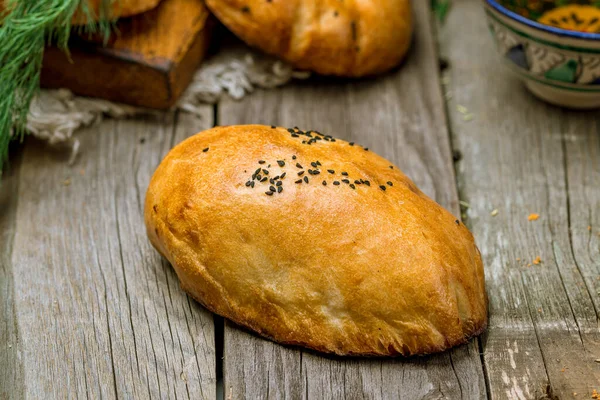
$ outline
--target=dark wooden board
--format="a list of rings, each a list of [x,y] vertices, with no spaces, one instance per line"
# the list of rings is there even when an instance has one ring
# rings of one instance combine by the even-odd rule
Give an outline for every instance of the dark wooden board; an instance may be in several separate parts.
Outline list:
[[[42,86],[52,88],[67,88],[80,95],[99,97],[118,102],[152,108],[165,109],[173,106],[190,81],[205,55],[210,41],[213,22],[202,0],[163,0],[157,8],[137,16],[119,21],[116,31],[105,46],[97,38],[77,37],[71,41],[69,55],[54,47],[46,48],[41,78]]]
[[[438,64],[427,2],[414,2],[417,25],[414,47],[405,65],[393,73],[374,79],[355,81],[333,81],[322,79],[293,85],[277,90],[256,93],[240,102],[224,100],[218,106],[218,124],[260,123],[313,129],[359,143],[388,158],[401,167],[429,195],[458,215],[459,211],[449,140],[439,80]],[[487,398],[478,349],[477,340],[448,352],[425,358],[375,360],[331,358],[281,346],[246,332],[226,322],[224,345],[224,380],[225,398],[293,398],[356,399],[369,398],[386,399],[459,398],[470,399]]]
[[[484,259],[490,305],[490,326],[483,338],[483,359],[492,398],[589,398],[600,382],[600,335],[598,324],[599,281],[598,232],[600,226],[598,174],[600,169],[600,156],[598,139],[600,118],[596,112],[571,112],[544,104],[528,93],[520,82],[506,70],[487,30],[481,0],[453,1],[453,9],[441,33],[441,47],[449,62],[450,118],[453,142],[463,159],[458,164],[458,179],[461,195],[469,205],[466,222],[476,236]],[[475,117],[470,121],[457,109],[464,106]],[[532,212],[541,216],[536,222],[527,220]],[[532,263],[538,255],[542,263]],[[490,215],[495,208],[499,211],[496,216]]]

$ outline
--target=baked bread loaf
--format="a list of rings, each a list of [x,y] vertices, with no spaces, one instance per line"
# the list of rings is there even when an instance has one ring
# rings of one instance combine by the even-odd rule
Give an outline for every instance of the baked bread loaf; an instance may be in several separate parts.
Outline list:
[[[459,220],[426,196],[394,165],[365,148],[312,131],[250,125],[213,128],[189,138],[171,150],[155,172],[148,189],[145,204],[145,220],[150,241],[173,265],[185,290],[210,310],[280,343],[305,346],[319,351],[344,355],[411,355],[437,352],[462,343],[483,331],[487,322],[487,302],[481,257],[470,232]]]
[[[83,12],[80,7],[73,17],[72,23],[76,25],[82,25],[87,24],[90,16],[94,19],[96,19],[105,13],[112,19],[132,16],[149,10],[157,6],[161,0],[86,0],[89,8],[89,13]],[[0,0],[0,17],[5,10],[5,4],[8,4],[6,0]]]
[[[300,69],[310,70],[320,74],[355,77],[382,73],[398,65],[405,55],[410,45],[413,25],[409,0],[342,1],[338,0],[206,0],[207,5],[219,20],[235,34],[250,45],[283,59]]]
[[[95,17],[96,19],[108,11],[107,15],[112,19],[117,18],[129,17],[138,14],[145,12],[157,6],[161,0],[88,0],[89,8],[92,12],[91,15]],[[81,11],[75,14],[73,21],[74,24],[84,24],[88,23],[89,16]],[[106,7],[105,4],[110,4],[109,10],[105,10],[101,7]]]

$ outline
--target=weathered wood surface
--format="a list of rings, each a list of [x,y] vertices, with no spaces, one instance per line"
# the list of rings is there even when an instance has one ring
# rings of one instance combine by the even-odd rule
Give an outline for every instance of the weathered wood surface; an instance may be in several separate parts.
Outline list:
[[[140,120],[107,121],[80,134],[82,152],[74,165],[67,164],[68,154],[48,150],[38,143],[29,140],[25,147],[17,187],[9,176],[8,185],[19,193],[8,201],[8,213],[2,213],[3,240],[2,274],[2,311],[5,316],[15,309],[14,316],[7,317],[10,351],[1,353],[3,393],[9,390],[8,397],[20,398],[22,394],[31,398],[215,398],[216,386],[213,316],[183,293],[172,269],[150,245],[146,237],[142,209],[146,188],[152,173],[165,153],[185,136],[212,125],[212,110],[208,108],[203,120],[183,114],[176,122],[172,113]]]
[[[218,124],[260,123],[314,129],[362,144],[396,163],[428,194],[458,215],[459,211],[450,147],[438,77],[438,64],[427,2],[414,2],[418,24],[415,44],[407,62],[397,71],[373,80],[337,82],[319,80],[288,86],[283,89],[257,93],[240,102],[224,101],[218,105]],[[283,347],[259,338],[226,323],[224,345],[224,382],[225,398],[294,398],[354,399],[369,398],[386,399],[457,398],[474,399],[487,397],[476,341],[449,352],[432,357],[403,360],[370,360],[329,358],[298,350]]]
[[[221,334],[221,322],[184,294],[171,267],[149,245],[143,228],[142,205],[149,178],[163,155],[186,136],[213,125],[211,106],[202,117],[169,113],[137,120],[107,121],[79,134],[83,150],[73,166],[67,165],[68,153],[51,151],[31,140],[13,161],[0,186],[0,399],[41,398],[215,398],[221,367],[224,372],[224,398],[479,399],[590,398],[593,389],[600,390],[600,335],[598,313],[600,304],[600,114],[571,112],[548,106],[533,98],[502,66],[486,28],[480,0],[453,0],[453,8],[439,34],[442,55],[449,59],[449,133],[447,125],[427,2],[416,1],[417,37],[409,59],[401,69],[378,79],[355,81],[315,79],[276,90],[256,93],[239,103],[224,99],[217,108],[218,124],[265,123],[316,129],[361,143],[397,163],[424,191],[458,215],[457,181],[461,198],[471,205],[464,213],[484,256],[491,314],[489,330],[478,340],[437,356],[407,359],[341,359],[280,346],[227,324]],[[462,154],[455,178],[452,161],[453,149]],[[465,106],[475,117],[467,122],[456,106]],[[224,364],[218,359],[220,342],[224,341]],[[529,213],[540,213],[538,221],[527,221]],[[542,263],[531,263],[539,255]]]
[[[599,147],[600,117],[596,112],[570,112],[547,105],[532,97],[516,79],[504,69],[488,35],[480,0],[457,0],[440,35],[442,52],[449,58],[450,121],[454,146],[463,154],[458,169],[458,180],[461,196],[469,205],[466,222],[472,229],[483,254],[490,302],[490,327],[482,337],[484,367],[492,398],[590,398],[593,389],[600,389],[600,364],[594,361],[600,357],[600,331],[598,325],[600,277],[599,237],[600,227],[600,151]],[[458,104],[465,107],[476,117],[468,122],[457,110]],[[540,213],[538,221],[527,220],[530,213]],[[532,262],[538,255],[542,261],[539,265]],[[495,217],[490,214],[495,208],[499,211]]]
[[[16,310],[14,304],[14,272],[11,266],[11,258],[15,225],[19,168],[21,159],[20,154],[14,154],[10,168],[4,172],[0,186],[0,399],[18,399],[23,397],[23,387],[13,383],[23,378],[23,371],[18,352],[18,334],[16,322]]]

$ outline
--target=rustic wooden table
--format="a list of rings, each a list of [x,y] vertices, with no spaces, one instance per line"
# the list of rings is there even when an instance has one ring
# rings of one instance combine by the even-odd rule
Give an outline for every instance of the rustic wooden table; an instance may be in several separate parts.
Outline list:
[[[488,34],[479,0],[456,0],[445,26],[435,29],[425,0],[414,0],[418,36],[407,63],[396,72],[380,78],[354,82],[313,80],[251,95],[241,102],[224,100],[216,107],[207,106],[201,119],[181,112],[135,120],[108,120],[79,134],[83,152],[72,167],[65,162],[67,155],[30,140],[12,158],[12,165],[0,187],[0,398],[215,398],[221,381],[225,399],[307,398],[468,399],[591,398],[593,389],[600,389],[600,334],[597,315],[600,306],[600,114],[568,111],[537,102],[501,65]],[[153,250],[146,238],[142,215],[143,196],[152,172],[169,149],[184,138],[214,124],[264,123],[313,128],[359,142],[397,163],[424,191],[459,216],[462,203],[463,220],[472,229],[484,257],[490,305],[490,327],[482,336],[459,348],[434,356],[408,359],[340,359],[284,347],[252,335],[214,316],[184,294],[170,265]],[[438,53],[448,60],[449,68],[440,74]],[[456,110],[464,106],[474,115],[472,120]],[[540,213],[538,221],[528,221],[529,213]],[[542,263],[530,264],[539,255]]]

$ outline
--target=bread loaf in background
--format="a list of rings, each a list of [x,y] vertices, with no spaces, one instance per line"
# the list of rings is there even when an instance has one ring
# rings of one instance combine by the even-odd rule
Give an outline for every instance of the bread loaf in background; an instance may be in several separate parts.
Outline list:
[[[89,9],[91,11],[91,15],[96,19],[103,16],[106,16],[112,19],[127,17],[133,16],[150,10],[157,6],[161,0],[87,0]],[[74,16],[73,23],[82,25],[88,23],[89,15],[85,13],[80,9]]]
[[[283,59],[296,67],[326,75],[357,77],[382,73],[399,64],[408,50],[412,38],[413,22],[409,0],[377,0],[367,1],[311,0],[206,0],[207,5],[217,18],[236,35],[249,44]]]
[[[460,221],[421,192],[395,165],[361,146],[315,132],[255,125],[214,128],[191,137],[173,148],[157,169],[148,188],[145,205],[145,220],[150,241],[173,265],[185,290],[210,310],[275,341],[341,355],[411,355],[437,352],[465,342],[482,331],[487,323],[487,303],[481,257],[470,232]]]
[[[87,5],[87,11],[80,7],[75,13],[71,22],[75,25],[84,25],[90,22],[90,16],[92,20],[97,20],[101,17],[106,17],[110,19],[114,19],[124,17],[128,17],[145,12],[157,6],[161,0],[85,0]],[[0,0],[0,17],[5,11],[6,5],[9,2]],[[34,0],[15,0],[18,1],[36,1]]]

